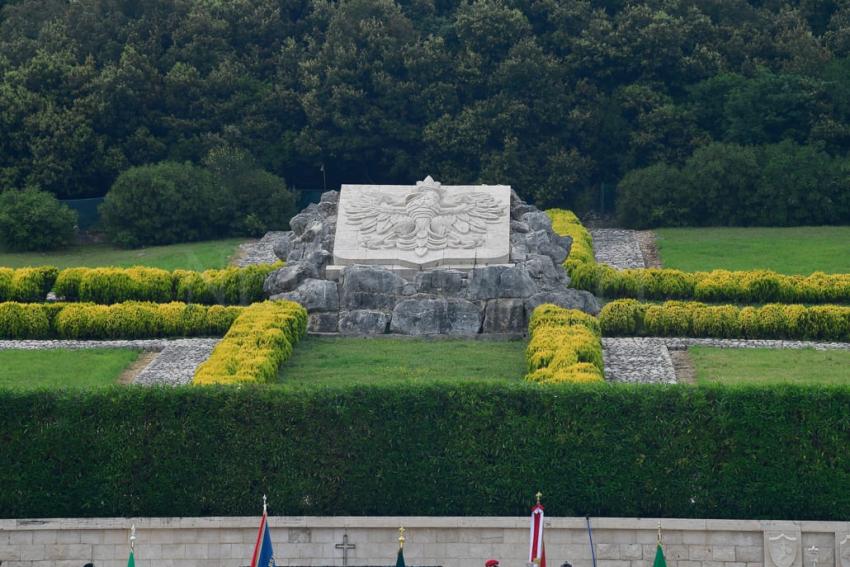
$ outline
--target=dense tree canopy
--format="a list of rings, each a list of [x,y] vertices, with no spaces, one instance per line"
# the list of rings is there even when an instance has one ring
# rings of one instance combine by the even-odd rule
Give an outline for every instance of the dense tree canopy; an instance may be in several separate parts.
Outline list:
[[[540,205],[579,205],[595,202],[600,184],[615,185],[629,172],[651,166],[680,168],[697,150],[714,143],[767,147],[787,140],[810,150],[818,159],[845,158],[850,145],[850,4],[837,0],[188,0],[6,0],[0,4],[0,188],[38,186],[61,197],[104,195],[122,170],[163,160],[200,163],[215,147],[239,148],[294,187],[323,187],[323,168],[330,188],[342,182],[411,182],[430,173],[445,182],[507,182]],[[743,154],[727,176],[746,175],[748,154]],[[710,170],[712,160],[705,155],[695,159]]]

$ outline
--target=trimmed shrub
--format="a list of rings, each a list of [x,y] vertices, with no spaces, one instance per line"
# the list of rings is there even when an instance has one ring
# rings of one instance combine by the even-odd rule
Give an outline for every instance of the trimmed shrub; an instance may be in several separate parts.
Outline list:
[[[113,185],[100,208],[102,223],[111,241],[122,246],[130,247],[202,240],[224,235],[227,231],[228,217],[231,203],[227,194],[209,171],[187,163],[163,162],[157,164],[134,167],[122,172]]]
[[[293,347],[306,333],[307,311],[296,303],[287,301],[277,302],[268,301],[247,307],[230,328],[224,338],[215,348],[210,358],[197,369],[193,381],[194,385],[227,384],[250,382],[266,383],[275,380],[280,365],[291,355]]]
[[[267,276],[273,271],[282,267],[282,262],[269,265],[254,265],[241,268],[234,267],[216,270],[208,270],[200,272],[177,270],[173,273],[175,281],[175,298],[181,301],[209,304],[248,304],[262,301],[265,296],[263,289],[263,285]]]
[[[529,508],[529,472],[547,496],[547,509],[561,516],[724,518],[846,521],[850,500],[850,387],[715,387],[623,385],[555,385],[475,383],[407,384],[402,387],[376,386],[285,389],[276,387],[136,388],[119,387],[89,391],[0,392],[0,453],[11,456],[0,469],[0,518],[95,517],[249,516],[256,514],[256,494],[273,493],[277,515],[471,515],[520,516]],[[762,482],[752,482],[754,462]]]
[[[0,301],[38,302],[45,300],[48,293],[53,286],[59,271],[53,267],[37,267],[35,268],[21,268],[17,269],[7,268],[0,268]]]
[[[694,302],[669,301],[660,305],[640,303],[634,300],[618,300],[605,305],[599,315],[602,330],[606,335],[685,336],[683,337],[817,340],[850,341],[850,307],[829,305],[807,307],[802,305],[770,304],[760,307],[739,307],[728,305],[710,305]]]
[[[50,193],[34,189],[27,189],[22,191],[12,190],[0,192],[0,242],[7,248],[14,251],[51,250],[66,247],[74,242],[78,214],[60,202]]]
[[[84,303],[47,303],[25,304],[13,302],[0,303],[0,339],[133,339],[192,336],[223,336],[243,309],[242,307],[206,306],[178,303],[162,304],[131,302],[106,306]]]
[[[550,209],[545,211],[552,221],[553,230],[558,234],[572,238],[572,244],[570,253],[564,263],[567,272],[572,278],[574,269],[583,265],[596,265],[593,249],[592,238],[589,232],[581,223],[576,215],[571,211],[560,209]]]
[[[525,379],[532,382],[549,383],[572,382],[598,382],[603,380],[603,364],[599,322],[592,316],[577,310],[564,309],[550,304],[544,304],[535,309],[529,322],[529,333],[530,337],[526,353],[527,363],[529,372]]]

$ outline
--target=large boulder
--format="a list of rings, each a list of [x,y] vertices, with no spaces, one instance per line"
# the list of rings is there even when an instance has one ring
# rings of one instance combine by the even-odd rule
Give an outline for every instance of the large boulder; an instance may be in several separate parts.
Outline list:
[[[573,309],[577,309],[593,315],[599,314],[601,307],[596,297],[592,294],[586,291],[577,290],[569,288],[560,290],[537,293],[525,300],[526,312],[530,315],[536,307],[542,304],[550,303],[563,308]]]
[[[468,297],[473,300],[486,300],[496,298],[524,298],[529,297],[537,291],[537,287],[525,266],[486,266],[472,270],[469,279]]]
[[[390,320],[390,314],[386,312],[373,310],[353,310],[340,312],[339,323],[339,333],[345,335],[374,335],[383,334],[387,332]]]
[[[462,299],[428,298],[416,297],[400,301],[394,309],[390,328],[391,332],[415,336],[443,334],[450,335],[473,335],[479,333],[481,326],[481,311],[478,304]]]
[[[552,223],[550,217],[544,212],[537,211],[533,212],[529,212],[524,214],[520,217],[520,221],[526,224],[533,231],[550,231],[552,228]]]
[[[537,254],[527,256],[525,264],[530,276],[536,281],[541,289],[547,290],[565,286],[566,276],[564,269],[559,265],[555,265],[550,256]]]
[[[448,296],[455,296],[463,292],[465,285],[464,274],[459,271],[455,270],[436,269],[416,273],[414,281],[416,293],[434,294]]]
[[[358,265],[345,268],[342,273],[342,283],[340,289],[340,302],[342,310],[392,310],[399,298],[403,294],[406,282],[402,277],[383,267]]]
[[[483,330],[484,333],[517,333],[524,332],[527,326],[524,299],[495,299],[487,302],[484,315]]]
[[[309,278],[318,278],[318,273],[312,266],[305,264],[293,264],[274,271],[267,277],[264,283],[264,291],[267,295],[272,296],[280,294],[294,290],[305,280]]]
[[[274,300],[288,300],[297,302],[310,312],[323,311],[339,311],[339,296],[337,283],[332,281],[309,278],[306,279],[293,291],[275,295],[270,298]]]
[[[308,332],[313,333],[337,333],[339,326],[339,312],[334,311],[332,312],[323,312],[311,313],[308,318]]]

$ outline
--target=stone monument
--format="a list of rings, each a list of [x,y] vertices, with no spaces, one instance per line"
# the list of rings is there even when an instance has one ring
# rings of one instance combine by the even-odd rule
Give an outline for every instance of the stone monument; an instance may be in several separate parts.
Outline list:
[[[290,221],[291,231],[275,245],[275,254],[288,264],[268,277],[264,290],[273,299],[289,299],[303,304],[310,314],[309,331],[360,335],[392,333],[415,335],[474,335],[480,333],[524,333],[531,310],[544,302],[596,313],[600,308],[593,294],[572,289],[561,265],[570,252],[571,238],[554,234],[549,216],[524,202],[507,186],[445,186],[428,177],[412,186],[343,185],[340,192],[329,191]]]

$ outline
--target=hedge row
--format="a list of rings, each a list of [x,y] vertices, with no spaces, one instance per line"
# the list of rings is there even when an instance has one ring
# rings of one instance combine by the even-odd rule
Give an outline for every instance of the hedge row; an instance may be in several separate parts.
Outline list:
[[[14,269],[0,267],[0,302],[5,301],[35,302],[44,300],[47,294],[53,286],[59,270],[53,267],[43,267]]]
[[[208,360],[198,367],[192,384],[201,385],[251,382],[268,383],[276,378],[281,363],[290,357],[294,346],[306,333],[307,321],[307,311],[298,304],[290,301],[268,302],[254,304],[246,308],[230,328],[222,341],[216,346]]]
[[[84,303],[29,303],[6,302],[0,304],[0,339],[132,339],[191,336],[222,336],[244,308],[233,306],[206,306],[173,302],[164,304],[130,302],[106,306]]]
[[[178,301],[190,303],[234,305],[244,305],[264,300],[263,284],[268,274],[283,265],[279,263],[270,265],[257,265],[240,268],[213,269],[200,272],[185,270],[168,271],[156,268],[139,267],[127,268],[69,268],[58,273],[53,290],[57,296],[65,300],[110,304],[128,301],[140,301],[163,302]],[[29,299],[35,301],[45,298],[43,293],[39,299]]]
[[[91,391],[0,392],[0,454],[9,456],[0,468],[0,518],[256,515],[257,494],[268,494],[274,515],[524,515],[536,489],[547,494],[547,511],[563,516],[755,518],[846,521],[850,498],[850,387],[727,388],[678,386],[485,384],[459,384],[356,387],[290,390],[271,387],[163,389],[119,388]]]
[[[743,303],[850,303],[850,274],[828,274],[817,272],[807,276],[781,274],[765,270],[741,271],[716,270],[708,272],[687,272],[671,269],[630,269],[618,270],[606,265],[597,264],[593,256],[590,235],[570,211],[553,210],[548,212],[553,219],[553,228],[560,234],[573,236],[574,247],[564,265],[572,280],[572,286],[609,298],[674,299],[688,299],[713,302],[727,301]],[[581,243],[576,251],[576,242]]]
[[[685,336],[690,337],[717,338],[778,339],[803,339],[841,341],[850,341],[850,306],[811,306],[780,304],[770,304],[760,307],[739,307],[728,305],[707,305],[695,302],[668,301],[663,304],[648,304],[633,300],[618,300],[605,305],[599,316],[603,333],[607,335]]]
[[[577,310],[565,309],[549,304],[544,304],[535,309],[530,320],[529,329],[529,340],[526,352],[528,371],[526,380],[539,383],[578,382],[600,382],[604,380],[600,325],[596,318]]]

